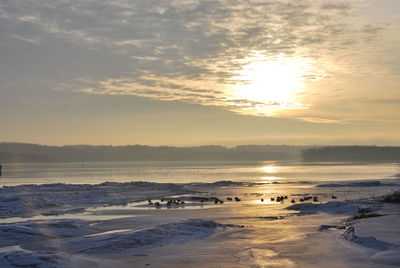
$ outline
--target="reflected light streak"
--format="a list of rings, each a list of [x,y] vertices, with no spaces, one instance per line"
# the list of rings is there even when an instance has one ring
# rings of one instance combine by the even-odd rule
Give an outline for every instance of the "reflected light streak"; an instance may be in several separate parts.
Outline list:
[[[261,169],[263,172],[270,173],[277,173],[279,168],[276,166],[263,166],[265,167],[261,167]]]

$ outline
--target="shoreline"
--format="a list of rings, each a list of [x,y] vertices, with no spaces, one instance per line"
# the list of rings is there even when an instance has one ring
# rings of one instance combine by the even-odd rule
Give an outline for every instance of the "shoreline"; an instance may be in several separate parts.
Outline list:
[[[361,261],[364,267],[392,267],[400,264],[397,252],[400,244],[394,237],[400,237],[400,231],[395,228],[400,221],[400,208],[398,204],[390,204],[377,201],[376,197],[400,188],[395,182],[397,178],[393,177],[392,183],[355,183],[327,184],[323,187],[300,184],[252,184],[226,181],[211,183],[186,183],[181,184],[141,182],[121,183],[112,182],[95,185],[56,184],[11,186],[1,188],[2,194],[0,205],[3,217],[0,221],[0,267],[17,267],[21,261],[34,267],[78,267],[92,265],[99,267],[129,267],[133,263],[139,267],[199,267],[218,265],[222,267],[303,267],[317,267],[325,262],[324,267],[355,267]],[[369,217],[349,220],[357,214],[358,207],[370,207],[380,217]],[[167,206],[166,200],[184,200],[184,205]],[[318,196],[318,202],[300,202],[304,196]],[[342,236],[345,229],[354,226],[353,237]],[[282,202],[271,201],[271,197],[276,197],[284,194],[289,197]],[[31,203],[32,212],[20,210],[18,215],[18,208],[26,206]],[[148,198],[160,203],[160,207],[146,204]],[[7,215],[22,216],[40,215],[35,217],[19,218],[6,218]],[[226,199],[236,197],[241,201],[231,201]],[[215,198],[225,202],[215,204]],[[7,206],[13,213],[5,213]],[[325,257],[315,257],[318,252]]]

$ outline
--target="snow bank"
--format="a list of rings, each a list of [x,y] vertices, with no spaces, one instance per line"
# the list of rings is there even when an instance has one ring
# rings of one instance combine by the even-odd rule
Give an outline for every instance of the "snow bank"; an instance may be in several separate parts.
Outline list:
[[[396,247],[396,245],[389,243],[384,241],[378,240],[373,236],[364,237],[354,236],[346,236],[345,238],[350,241],[354,243],[356,243],[362,246],[377,250],[386,250],[391,249]]]
[[[380,252],[372,256],[371,259],[373,261],[380,264],[387,265],[400,266],[400,247],[397,248]]]
[[[184,185],[168,183],[159,183],[139,182],[121,183],[107,182],[98,185],[74,184],[60,184],[24,185],[0,188],[0,218],[15,217],[29,217],[43,213],[47,215],[53,215],[82,212],[85,208],[90,207],[113,205],[122,205],[131,202],[143,200],[149,198],[162,197],[173,194],[184,194],[191,191],[184,189]]]
[[[89,226],[90,222],[79,220],[49,220],[47,221],[30,221],[12,224],[0,225],[0,247],[3,247],[17,244],[23,242],[23,243],[30,242],[39,241],[50,238],[72,237],[76,237],[95,232],[97,231]]]
[[[299,210],[309,211],[307,210],[326,212],[324,211],[342,212],[343,214],[356,213],[340,225],[324,225],[320,226],[319,231],[343,229],[347,227],[346,231],[339,236],[344,239],[354,244],[354,248],[358,250],[365,248],[366,258],[377,267],[389,265],[400,266],[400,232],[399,228],[400,220],[400,216],[397,204],[383,204],[379,202],[368,200],[358,200],[358,202],[339,204],[344,202],[329,202],[316,207],[302,206],[307,204],[299,204]],[[336,207],[340,208],[337,211]]]
[[[57,265],[59,257],[55,255],[46,253],[35,253],[24,251],[14,251],[12,252],[0,253],[0,267],[29,267],[48,268],[59,267]]]
[[[84,237],[63,243],[62,248],[74,253],[91,253],[95,254],[120,252],[127,249],[149,247],[155,247],[160,245],[184,243],[196,239],[204,238],[213,234],[218,227],[231,227],[234,225],[228,225],[220,224],[210,220],[198,219],[190,219],[185,221],[169,223],[149,228],[139,230],[122,232],[100,235]]]

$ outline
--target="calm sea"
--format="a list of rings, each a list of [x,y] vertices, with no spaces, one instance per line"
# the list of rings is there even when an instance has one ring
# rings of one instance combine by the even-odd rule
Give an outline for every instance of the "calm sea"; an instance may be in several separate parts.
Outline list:
[[[86,183],[93,184],[108,181],[119,182],[140,181],[181,183],[194,182],[213,182],[223,180],[257,182],[267,182],[280,181],[284,182],[307,181],[333,181],[356,180],[373,180],[389,178],[396,174],[400,173],[400,163],[369,164],[351,163],[315,163],[266,161],[266,162],[149,162],[120,162],[74,163],[22,164],[3,164],[3,174],[0,178],[0,185],[34,184],[51,183]]]

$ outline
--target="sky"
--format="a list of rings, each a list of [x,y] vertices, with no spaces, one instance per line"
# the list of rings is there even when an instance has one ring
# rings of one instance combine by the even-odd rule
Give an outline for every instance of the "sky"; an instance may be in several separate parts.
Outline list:
[[[137,144],[186,146],[208,144],[232,146],[240,144],[339,145],[400,145],[400,1],[395,0],[170,0],[0,0],[0,141],[36,143],[54,145],[79,144],[107,144],[114,145]]]

